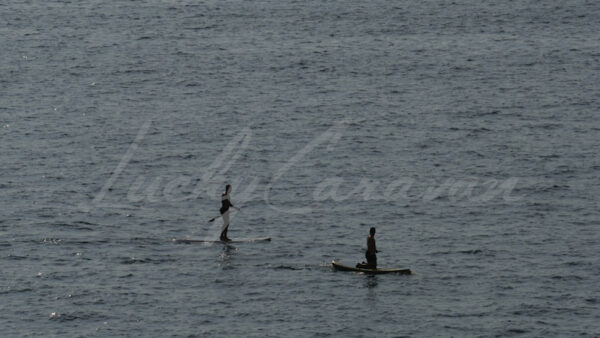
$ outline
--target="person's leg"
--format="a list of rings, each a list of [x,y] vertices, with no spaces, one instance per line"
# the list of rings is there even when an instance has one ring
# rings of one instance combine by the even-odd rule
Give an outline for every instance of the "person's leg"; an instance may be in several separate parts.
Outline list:
[[[376,269],[377,265],[377,258],[375,254],[369,254],[367,251],[366,255],[368,267],[372,269]]]
[[[227,241],[231,241],[230,240],[228,237],[228,227],[227,227],[224,233],[224,236]]]
[[[220,240],[222,241],[226,241],[227,239],[226,234],[227,230],[227,226],[225,229],[223,229],[220,235]]]
[[[370,263],[370,256],[368,252],[369,251],[365,251],[365,254],[366,262],[364,261],[361,263],[356,264],[356,267],[359,268],[370,268],[369,261]]]
[[[221,230],[220,240],[227,240],[227,234],[229,223],[229,211],[226,211],[226,212],[222,214],[223,224]]]

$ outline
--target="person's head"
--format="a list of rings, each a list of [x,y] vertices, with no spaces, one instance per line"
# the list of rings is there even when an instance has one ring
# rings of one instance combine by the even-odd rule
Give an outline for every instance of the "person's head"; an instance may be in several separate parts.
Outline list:
[[[225,190],[225,194],[229,194],[230,193],[232,188],[230,184],[227,184]]]
[[[370,235],[373,236],[375,235],[376,231],[375,227],[371,227],[370,230]]]

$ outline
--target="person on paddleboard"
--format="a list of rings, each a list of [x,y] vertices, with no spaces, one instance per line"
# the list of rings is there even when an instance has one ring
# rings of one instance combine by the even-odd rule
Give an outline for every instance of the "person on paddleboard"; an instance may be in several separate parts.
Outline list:
[[[220,213],[223,220],[223,224],[221,229],[220,240],[228,242],[232,240],[227,237],[228,228],[229,226],[229,208],[231,207],[239,211],[241,209],[234,206],[231,201],[230,195],[232,188],[230,184],[227,184],[224,192],[221,197],[222,205],[220,209]]]
[[[367,249],[365,253],[365,258],[367,259],[367,263],[363,262],[361,265],[361,263],[357,264],[357,267],[362,268],[377,269],[377,257],[376,253],[378,252],[376,248],[375,237],[376,230],[375,227],[371,227],[369,236],[367,238]]]

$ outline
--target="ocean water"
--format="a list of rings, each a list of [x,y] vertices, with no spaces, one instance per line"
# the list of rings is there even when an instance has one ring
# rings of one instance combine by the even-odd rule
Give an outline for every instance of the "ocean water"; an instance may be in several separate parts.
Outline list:
[[[29,1],[2,2],[0,15],[0,337],[61,336],[302,336],[386,337],[477,336],[600,336],[599,194],[600,3],[596,1],[240,1]],[[233,184],[232,200],[243,211],[233,214],[229,234],[233,238],[272,236],[272,242],[186,245],[172,243],[171,238],[217,238],[221,221],[207,222],[217,215],[224,184]],[[371,225],[376,227],[380,267],[411,267],[414,276],[366,275],[331,271],[332,259],[351,265],[364,259],[365,238]]]

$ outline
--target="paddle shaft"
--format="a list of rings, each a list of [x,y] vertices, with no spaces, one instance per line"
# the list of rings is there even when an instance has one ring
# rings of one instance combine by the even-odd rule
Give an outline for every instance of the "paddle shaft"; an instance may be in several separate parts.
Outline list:
[[[215,220],[220,217],[222,217],[222,215],[220,215],[218,216],[213,218],[208,221],[209,223],[214,221]],[[241,209],[237,207],[235,207],[231,206],[239,212],[241,212]]]

